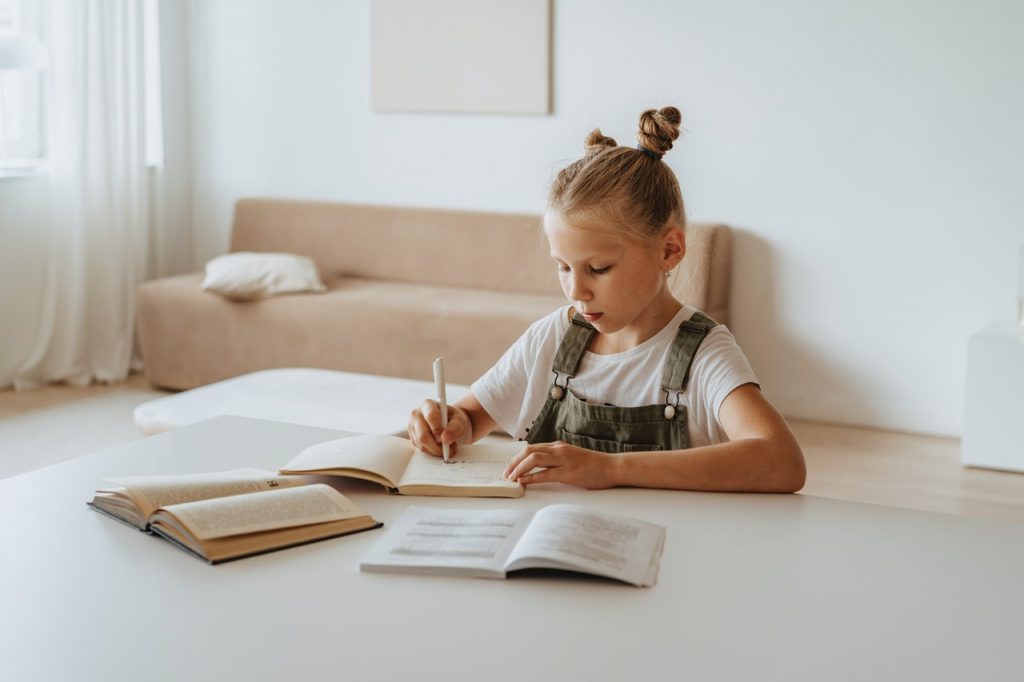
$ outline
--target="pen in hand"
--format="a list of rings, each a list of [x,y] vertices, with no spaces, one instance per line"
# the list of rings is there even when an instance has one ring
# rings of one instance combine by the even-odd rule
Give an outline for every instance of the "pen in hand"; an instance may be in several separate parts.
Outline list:
[[[439,401],[441,416],[441,424],[442,430],[447,427],[448,421],[444,372],[443,358],[439,357],[433,362],[433,372]],[[449,463],[450,447],[448,443],[442,443],[442,454],[444,463]]]

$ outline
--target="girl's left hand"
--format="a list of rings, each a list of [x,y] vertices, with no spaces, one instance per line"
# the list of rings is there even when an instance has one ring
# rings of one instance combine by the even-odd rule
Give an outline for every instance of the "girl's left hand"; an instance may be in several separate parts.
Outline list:
[[[529,445],[510,462],[503,475],[508,479],[526,485],[545,482],[560,482],[589,489],[609,488],[615,485],[612,475],[618,456],[585,449],[567,444],[561,441]],[[542,469],[529,474],[535,468]]]

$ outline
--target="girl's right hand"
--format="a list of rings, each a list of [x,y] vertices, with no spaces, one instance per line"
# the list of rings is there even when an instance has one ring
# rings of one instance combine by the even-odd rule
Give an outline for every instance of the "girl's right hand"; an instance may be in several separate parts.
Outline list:
[[[448,405],[448,427],[442,430],[440,406],[436,400],[428,399],[411,412],[408,431],[411,442],[417,449],[434,456],[442,456],[442,443],[448,443],[450,455],[456,455],[458,442],[470,440],[472,433],[472,424],[466,411],[453,405]]]

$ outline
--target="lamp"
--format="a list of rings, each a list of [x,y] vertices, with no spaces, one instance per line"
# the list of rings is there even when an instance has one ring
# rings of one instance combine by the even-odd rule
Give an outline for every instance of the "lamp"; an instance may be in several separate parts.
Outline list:
[[[43,70],[47,64],[47,55],[45,49],[38,41],[23,35],[13,34],[0,34],[0,168],[11,168],[8,144],[6,99],[4,94],[6,71],[24,71]]]

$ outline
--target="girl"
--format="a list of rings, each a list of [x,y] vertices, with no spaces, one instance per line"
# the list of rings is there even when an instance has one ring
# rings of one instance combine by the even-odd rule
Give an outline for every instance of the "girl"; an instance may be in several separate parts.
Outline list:
[[[569,305],[534,323],[488,372],[449,411],[448,427],[441,430],[439,403],[429,399],[410,414],[409,437],[419,449],[438,456],[445,442],[456,452],[458,443],[475,442],[498,426],[529,444],[507,467],[505,477],[526,485],[557,481],[588,488],[626,486],[725,491],[795,492],[804,485],[804,457],[785,421],[762,395],[755,376],[730,332],[710,318],[673,298],[666,277],[685,257],[685,211],[677,179],[661,158],[678,137],[681,118],[678,109],[668,107],[641,113],[637,149],[622,147],[595,129],[586,139],[586,155],[557,174],[542,225]]]

